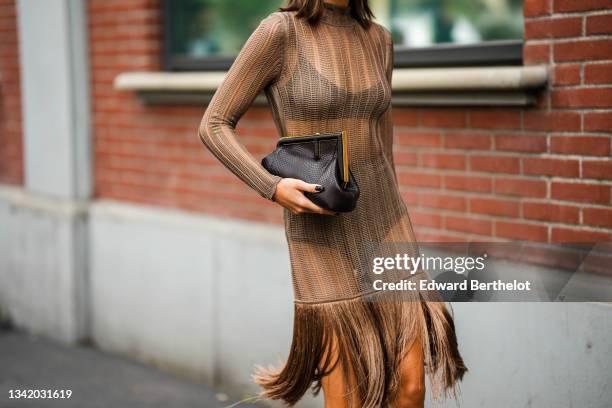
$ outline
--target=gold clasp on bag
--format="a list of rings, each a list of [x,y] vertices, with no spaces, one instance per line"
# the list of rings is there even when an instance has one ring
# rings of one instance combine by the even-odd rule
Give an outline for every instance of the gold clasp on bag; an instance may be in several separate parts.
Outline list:
[[[349,180],[349,170],[348,143],[348,138],[347,138],[345,130],[342,130],[343,153],[343,177],[344,185],[345,189],[348,184]]]
[[[349,165],[348,142],[348,138],[345,130],[341,130],[342,146],[342,156],[343,160],[342,177],[344,185],[344,188],[346,188],[348,184],[350,179],[349,174]],[[314,155],[316,160],[320,159],[320,141],[317,140],[315,143],[315,148]],[[281,139],[298,139],[309,135],[298,135],[296,136],[281,136]],[[320,132],[316,132],[315,135],[320,135]]]

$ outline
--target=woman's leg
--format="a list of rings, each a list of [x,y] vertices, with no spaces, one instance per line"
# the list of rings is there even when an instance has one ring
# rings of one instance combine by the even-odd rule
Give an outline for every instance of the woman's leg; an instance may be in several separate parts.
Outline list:
[[[423,408],[425,396],[425,382],[424,357],[420,341],[416,339],[411,346],[399,366],[400,374],[400,387],[395,400],[390,404],[391,408]],[[352,374],[349,382],[350,390],[346,390],[346,384],[345,377],[342,365],[339,362],[330,373],[321,379],[321,383],[324,396],[324,408],[360,408],[361,405],[355,387],[356,381]],[[332,349],[332,361],[335,361],[337,354],[336,339],[334,338]],[[349,405],[351,398],[353,403]],[[326,355],[323,355],[324,362]]]
[[[400,364],[399,368],[401,377],[400,387],[395,401],[391,404],[392,408],[424,408],[425,389],[424,357],[420,341],[417,339],[410,348]]]
[[[350,389],[347,390],[345,377],[342,364],[338,362],[330,373],[322,378],[321,382],[324,398],[324,408],[360,408],[361,405],[357,396],[357,391],[355,388],[356,381],[352,375],[349,383]],[[331,353],[331,362],[336,361],[337,355],[337,342],[334,335]],[[327,356],[326,353],[321,360],[324,361]],[[352,398],[352,406],[348,403]]]

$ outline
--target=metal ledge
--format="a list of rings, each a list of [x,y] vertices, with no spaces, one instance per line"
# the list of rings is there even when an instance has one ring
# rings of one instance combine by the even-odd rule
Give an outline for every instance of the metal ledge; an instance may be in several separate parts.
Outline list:
[[[547,66],[507,66],[503,67],[420,68],[398,68],[394,70],[392,86],[394,92],[393,103],[400,105],[419,106],[417,105],[456,106],[509,105],[513,106],[528,105],[534,102],[534,91],[545,86],[548,78]],[[227,71],[209,71],[207,72],[136,72],[122,73],[115,78],[114,85],[116,90],[137,92],[145,102],[153,104],[199,104],[208,102],[223,79]],[[266,103],[261,94],[256,100],[256,104]]]

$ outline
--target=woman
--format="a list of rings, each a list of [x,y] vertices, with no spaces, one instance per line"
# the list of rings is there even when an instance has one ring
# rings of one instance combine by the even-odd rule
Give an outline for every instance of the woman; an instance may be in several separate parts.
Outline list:
[[[364,243],[414,243],[414,235],[405,205],[400,196],[392,153],[391,79],[393,68],[393,45],[389,30],[373,21],[367,0],[290,0],[287,6],[265,17],[246,42],[205,111],[199,129],[199,137],[215,156],[237,176],[262,196],[282,206],[292,271],[294,295],[294,325],[293,340],[287,363],[279,370],[259,368],[254,379],[263,388],[262,395],[294,405],[312,385],[315,393],[323,389],[326,407],[423,407],[425,366],[429,367],[432,384],[445,392],[452,391],[466,370],[457,348],[453,321],[443,302],[426,301],[427,295],[416,293],[416,301],[379,301],[364,277]],[[348,213],[334,214],[315,205],[302,193],[319,191],[321,187],[296,179],[278,177],[267,172],[236,138],[235,125],[261,90],[265,90],[279,134],[289,136],[345,130],[348,136],[350,168],[361,190],[356,209]]]

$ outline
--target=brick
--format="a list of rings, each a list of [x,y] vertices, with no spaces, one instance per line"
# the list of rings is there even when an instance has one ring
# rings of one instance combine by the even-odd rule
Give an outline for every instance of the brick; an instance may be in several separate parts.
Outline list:
[[[596,274],[607,278],[611,275],[612,255],[610,251],[610,239],[605,242],[600,242],[597,246],[599,250],[590,252],[584,266],[586,271],[592,274]]]
[[[603,108],[612,107],[612,87],[608,88],[598,88],[566,89],[554,90],[551,95],[553,107],[562,108]]]
[[[104,1],[92,1],[89,7],[90,12],[95,12],[99,14],[103,12],[110,12],[113,14],[118,11],[134,11],[136,10],[141,11],[149,8],[153,8],[157,3],[154,1],[149,1],[147,0],[126,2],[118,1],[111,1],[108,0]]]
[[[557,61],[588,61],[609,59],[612,51],[612,40],[608,39],[590,39],[588,40],[580,40],[556,43],[553,48],[554,60]]]
[[[22,124],[19,61],[16,8],[15,1],[3,1],[0,11],[0,75],[1,79],[0,114],[0,183],[15,186],[22,186],[24,182],[23,155]]]
[[[527,175],[571,177],[579,177],[579,161],[567,159],[545,158],[526,157],[522,159],[523,163],[523,173]]]
[[[606,9],[612,7],[612,1],[608,0],[554,0],[554,12],[568,12],[587,11],[601,9]]]
[[[476,218],[471,217],[451,216],[445,216],[445,227],[451,230],[464,232],[473,234],[484,235],[491,235],[492,231],[492,222],[488,220],[484,220]]]
[[[397,174],[399,183],[403,185],[418,187],[428,187],[439,188],[441,185],[441,177],[439,174],[415,171],[410,171],[399,169],[397,169]]]
[[[461,175],[446,175],[444,178],[444,185],[446,189],[466,191],[474,192],[487,193],[492,191],[492,180],[490,177],[486,177]]]
[[[518,217],[519,213],[519,203],[516,201],[506,199],[490,198],[483,198],[480,197],[476,198],[470,198],[469,204],[470,212],[497,216]]]
[[[401,191],[400,194],[402,198],[407,205],[413,206],[417,206],[418,204],[418,196],[417,192],[416,192],[412,190],[408,191]]]
[[[458,211],[465,211],[467,207],[467,201],[463,196],[457,195],[438,193],[427,193],[423,192],[419,194],[419,204],[421,207],[425,207]]]
[[[612,208],[583,208],[583,223],[589,225],[606,228],[612,228]]]
[[[539,16],[546,15],[550,14],[552,10],[552,0],[525,0],[523,7],[524,16],[529,17]]]
[[[585,160],[582,162],[583,178],[587,178],[607,180],[612,180],[612,160],[597,160],[599,161],[591,160]]]
[[[412,223],[419,227],[437,228],[438,229],[442,227],[442,217],[438,214],[430,212],[417,210],[410,210],[410,218]]]
[[[610,145],[611,141],[609,137],[585,136],[551,136],[551,153],[556,153],[591,156],[606,156],[610,155]]]
[[[520,169],[520,163],[519,159],[515,157],[499,156],[472,156],[470,159],[470,169],[474,171],[479,171],[497,173],[518,173]]]
[[[523,48],[523,55],[524,63],[526,64],[545,63],[549,62],[551,54],[551,48],[550,44],[536,44],[526,43]]]
[[[466,116],[464,110],[442,109],[437,110],[428,110],[420,112],[420,125],[428,127],[455,128],[466,127]]]
[[[95,148],[109,151],[111,160],[98,154],[96,162],[96,189],[101,197],[117,197],[127,200],[197,210],[216,214],[268,222],[281,222],[279,207],[261,200],[211,157],[210,153],[194,148],[193,129],[203,113],[200,108],[142,105],[134,94],[116,92],[112,87],[112,80],[119,71],[156,71],[160,69],[162,60],[160,52],[162,41],[161,9],[159,0],[141,0],[129,2],[92,0],[87,2],[90,32],[93,43],[91,50],[91,67]],[[276,131],[267,108],[254,108],[245,114],[237,131],[248,147],[255,153],[267,153],[271,148]]]
[[[584,229],[560,227],[554,226],[551,233],[551,242],[556,243],[592,243],[605,241],[609,241],[610,237],[609,233]]]
[[[113,12],[99,13],[93,13],[90,7],[89,18],[91,28],[92,27],[105,28],[111,28],[115,27],[119,24],[124,25],[145,25],[143,26],[159,25],[163,21],[159,12],[159,7],[155,7],[152,9],[147,9],[133,10],[120,13]],[[133,5],[135,3],[129,2]]]
[[[581,80],[580,75],[580,64],[561,64],[554,67],[553,74],[552,83],[557,86],[562,85],[572,85],[579,84]]]
[[[395,165],[399,166],[403,165],[410,166],[416,166],[417,164],[417,157],[418,157],[416,153],[412,152],[395,151],[394,154],[394,161]]]
[[[579,112],[553,112],[531,111],[532,110],[524,112],[524,128],[528,130],[549,131],[581,131],[581,120]]]
[[[501,151],[531,152],[535,153],[540,152],[545,152],[547,149],[547,141],[545,136],[533,134],[534,135],[495,135],[495,149]]]
[[[523,202],[522,207],[523,217],[527,219],[573,224],[577,224],[579,221],[579,207],[538,202]]]
[[[418,147],[440,147],[442,138],[440,132],[429,132],[419,131],[409,132],[399,131],[395,133],[398,137],[398,143],[403,146]]]
[[[532,39],[557,38],[572,37],[581,36],[582,32],[582,17],[569,17],[565,18],[557,18],[547,19],[529,20],[525,22],[525,38]]]
[[[586,35],[611,34],[612,32],[612,14],[603,14],[601,15],[596,15],[588,16],[586,20]],[[610,6],[612,9],[612,4]]]
[[[548,229],[546,226],[538,224],[533,224],[521,222],[501,221],[496,221],[495,226],[495,234],[497,237],[506,238],[517,240],[544,242],[548,242]]]
[[[440,232],[438,231],[434,232],[430,232],[416,231],[416,237],[418,242],[434,242],[436,243],[447,242],[451,243],[452,242],[456,243],[461,242],[470,242],[466,237],[448,232]]]
[[[469,122],[471,127],[489,129],[516,129],[520,128],[521,122],[521,112],[515,111],[482,110],[484,111],[471,111],[469,114]]]
[[[600,131],[609,132],[612,128],[612,111],[607,112],[584,112],[584,131]]]
[[[584,70],[584,77],[585,83],[590,84],[608,84],[612,83],[612,63],[608,62],[606,63],[601,63],[589,64],[585,65]]]
[[[400,107],[394,107],[392,111],[392,116],[393,122],[395,126],[417,126],[418,120],[417,111],[413,109],[409,109]]]
[[[610,204],[610,186],[598,184],[574,183],[553,181],[551,185],[551,198],[560,200],[598,204],[602,204],[606,205]]]
[[[447,132],[444,136],[444,148],[459,149],[489,150],[491,147],[491,136],[487,134],[480,134],[460,132]]]
[[[247,150],[259,160],[264,156],[274,150],[274,146],[269,143],[262,143],[251,138],[244,138],[244,145]]]
[[[420,162],[421,166],[425,167],[429,167],[445,169],[465,169],[466,165],[466,159],[465,155],[442,153],[420,153]]]
[[[537,197],[539,198],[546,197],[547,193],[547,186],[545,180],[539,180],[507,178],[497,178],[494,183],[494,190],[496,194],[505,195],[525,197]]]

